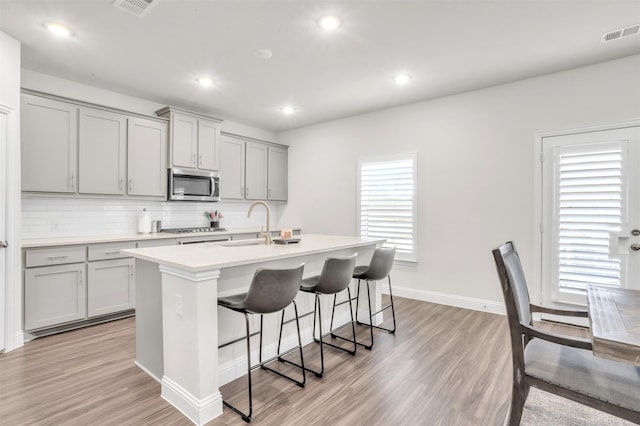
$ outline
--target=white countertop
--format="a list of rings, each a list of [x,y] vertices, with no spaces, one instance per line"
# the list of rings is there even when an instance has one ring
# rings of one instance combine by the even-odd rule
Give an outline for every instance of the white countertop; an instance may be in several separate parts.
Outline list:
[[[84,244],[105,243],[132,241],[138,241],[164,239],[179,238],[188,238],[202,236],[224,236],[236,234],[259,233],[261,229],[253,227],[254,228],[234,228],[221,231],[190,233],[173,233],[165,232],[144,234],[140,233],[109,235],[87,236],[78,236],[30,239],[22,240],[22,248],[33,248],[51,246],[58,246]],[[279,231],[280,227],[274,227],[270,231]],[[292,228],[297,231],[300,228]]]
[[[275,260],[330,251],[384,243],[385,239],[373,239],[357,237],[306,234],[295,237],[301,239],[301,242],[284,245],[278,244],[265,245],[261,240],[243,240],[228,242],[213,242],[194,245],[166,246],[123,250],[122,252],[134,257],[191,272],[196,272]],[[249,241],[260,242],[260,244],[246,245]]]

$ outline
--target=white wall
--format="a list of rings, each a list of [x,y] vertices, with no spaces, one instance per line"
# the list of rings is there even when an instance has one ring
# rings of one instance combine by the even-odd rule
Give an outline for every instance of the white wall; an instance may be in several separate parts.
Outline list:
[[[640,119],[640,54],[627,58],[453,96],[344,119],[278,134],[278,142],[289,145],[289,202],[282,212],[281,221],[298,224],[307,232],[356,235],[356,162],[359,157],[418,151],[419,173],[419,235],[417,268],[395,266],[393,277],[398,295],[499,312],[503,302],[490,250],[508,240],[515,240],[528,277],[532,277],[533,239],[533,194],[534,136],[536,132]]]
[[[20,138],[19,129],[20,107],[20,43],[0,31],[0,105],[12,110],[8,117],[8,130],[6,152],[6,161],[2,162],[1,173],[6,173],[6,208],[4,213],[6,224],[6,238],[9,244],[8,248],[4,250],[6,255],[6,271],[0,271],[0,273],[6,273],[6,290],[0,287],[0,291],[5,291],[6,299],[0,297],[0,313],[5,319],[3,328],[5,348],[8,351],[23,345],[23,338],[21,330],[21,305],[20,240],[20,153],[19,144]]]

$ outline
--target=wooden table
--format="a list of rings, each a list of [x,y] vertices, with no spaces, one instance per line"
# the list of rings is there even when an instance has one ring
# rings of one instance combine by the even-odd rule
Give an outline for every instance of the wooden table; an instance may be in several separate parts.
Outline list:
[[[588,285],[587,289],[589,313],[592,339],[593,351],[596,356],[633,364],[640,365],[640,290],[636,290],[613,288],[594,285]]]

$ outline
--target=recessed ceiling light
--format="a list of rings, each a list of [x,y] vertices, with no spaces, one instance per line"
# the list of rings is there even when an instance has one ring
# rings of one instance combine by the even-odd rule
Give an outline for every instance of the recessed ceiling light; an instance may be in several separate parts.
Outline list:
[[[45,22],[43,25],[45,28],[55,35],[59,37],[68,37],[72,35],[72,30],[65,25],[53,22]]]
[[[284,106],[281,110],[283,114],[288,115],[289,115],[293,114],[294,110],[294,108],[290,106]]]
[[[337,16],[331,15],[327,15],[322,17],[318,20],[318,25],[323,29],[328,31],[333,30],[341,25],[341,20]]]
[[[213,82],[210,78],[206,77],[200,77],[195,80],[203,87],[208,87],[212,85],[213,83]]]
[[[410,80],[410,76],[407,74],[401,73],[403,74],[399,74],[394,77],[394,82],[398,85],[403,85],[409,82]]]

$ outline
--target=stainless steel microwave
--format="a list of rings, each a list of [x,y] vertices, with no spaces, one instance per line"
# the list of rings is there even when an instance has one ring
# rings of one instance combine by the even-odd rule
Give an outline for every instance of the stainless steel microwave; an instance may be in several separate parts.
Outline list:
[[[220,200],[220,190],[219,186],[220,180],[218,172],[186,169],[178,168],[170,168],[168,174],[168,200],[173,201],[190,201],[215,202]]]

